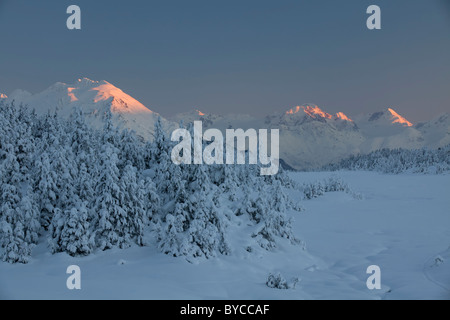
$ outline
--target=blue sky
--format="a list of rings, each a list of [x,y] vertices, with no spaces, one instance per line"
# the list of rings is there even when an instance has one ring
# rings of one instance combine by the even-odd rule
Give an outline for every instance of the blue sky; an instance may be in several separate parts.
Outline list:
[[[0,0],[0,91],[8,94],[18,87],[36,93],[59,81],[70,83],[81,77],[109,81],[164,116],[197,108],[205,112],[222,113],[247,113],[258,115],[285,110],[302,103],[316,103],[328,112],[342,111],[350,115],[376,111],[390,106],[412,121],[426,120],[450,110],[450,7],[447,0],[238,0],[200,0],[122,1],[48,0],[44,1]],[[80,5],[82,12],[82,31],[69,31],[66,27],[66,8],[72,4]],[[366,9],[373,3],[382,8],[382,31],[369,31],[366,27]]]

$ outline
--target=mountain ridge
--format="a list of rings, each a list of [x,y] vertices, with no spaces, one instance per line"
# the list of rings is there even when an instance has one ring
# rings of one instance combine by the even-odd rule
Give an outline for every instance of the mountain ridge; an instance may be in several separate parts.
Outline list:
[[[106,111],[112,113],[115,126],[132,130],[144,139],[152,139],[155,122],[161,117],[165,128],[169,131],[175,129],[182,120],[185,125],[196,120],[202,120],[204,129],[213,128],[224,130],[231,128],[280,129],[280,156],[291,166],[297,169],[312,169],[358,153],[367,153],[384,148],[394,149],[399,148],[413,149],[428,146],[437,148],[450,144],[450,115],[444,114],[428,122],[414,124],[398,113],[392,106],[377,112],[350,117],[341,111],[333,115],[310,103],[290,108],[282,112],[275,112],[262,118],[258,118],[243,114],[235,114],[221,115],[208,113],[197,107],[190,111],[178,114],[166,119],[106,80],[96,81],[81,77],[71,84],[58,82],[36,95],[23,90],[16,90],[8,96],[4,93],[0,96],[3,101],[27,104],[39,114],[55,111],[67,118],[75,108],[80,108],[86,116],[88,123],[96,127],[102,127]]]

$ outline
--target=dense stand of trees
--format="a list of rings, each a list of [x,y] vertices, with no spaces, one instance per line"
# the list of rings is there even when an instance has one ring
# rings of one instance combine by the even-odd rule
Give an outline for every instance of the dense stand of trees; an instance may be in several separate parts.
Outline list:
[[[69,120],[54,114],[40,116],[24,107],[3,103],[0,107],[0,253],[4,261],[26,263],[30,259],[33,247],[40,242],[47,240],[52,253],[65,252],[73,256],[84,256],[99,250],[148,245],[146,239],[153,239],[162,252],[173,256],[210,257],[231,252],[226,229],[239,218],[249,220],[255,227],[251,235],[262,248],[275,248],[278,238],[283,237],[298,243],[291,231],[291,223],[285,212],[288,208],[298,209],[283,191],[294,184],[283,171],[275,176],[259,176],[259,166],[239,165],[225,166],[187,165],[177,166],[172,163],[170,153],[173,146],[162,126],[161,121],[157,121],[153,142],[145,142],[130,131],[119,131],[114,127],[111,114],[104,114],[104,129],[96,130],[88,126],[81,110],[75,110]]]
[[[437,149],[426,149],[428,148],[414,150],[394,149],[396,150],[386,149],[378,150],[365,155],[355,155],[343,160],[338,163],[329,165],[323,168],[326,170],[360,170],[375,171],[396,174],[407,172],[414,173],[418,173],[439,174],[450,171],[450,145],[445,147]]]

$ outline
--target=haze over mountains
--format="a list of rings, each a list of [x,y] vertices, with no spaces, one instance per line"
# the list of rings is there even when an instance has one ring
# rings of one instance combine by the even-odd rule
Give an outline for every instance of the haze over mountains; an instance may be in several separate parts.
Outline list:
[[[267,128],[280,129],[280,157],[292,167],[299,169],[310,169],[319,167],[357,153],[366,153],[383,148],[399,148],[414,149],[423,147],[438,148],[450,144],[450,114],[444,114],[428,122],[413,124],[390,107],[373,113],[352,117],[341,112],[332,115],[312,103],[294,107],[281,113],[276,113],[258,118],[247,115],[224,115],[208,114],[199,109],[176,115],[168,119],[162,119],[168,131],[175,129],[181,119],[185,123],[202,119],[204,128],[217,128],[223,130],[230,128]],[[40,93],[34,94],[18,89],[9,95],[0,94],[0,99],[7,102],[15,101],[16,104],[26,104],[40,114],[56,111],[63,117],[68,117],[75,108],[80,108],[91,125],[101,128],[107,111],[111,111],[116,126],[133,130],[144,139],[151,139],[155,121],[161,116],[107,81],[94,81],[85,78],[77,80],[74,84],[57,83]]]

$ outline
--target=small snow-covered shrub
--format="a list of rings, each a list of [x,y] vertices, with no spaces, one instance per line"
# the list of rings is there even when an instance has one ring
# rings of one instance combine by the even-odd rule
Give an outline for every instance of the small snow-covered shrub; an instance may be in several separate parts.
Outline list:
[[[275,274],[277,275],[271,274],[269,274],[266,284],[269,288],[280,289],[284,290],[291,289],[295,289],[296,286],[299,281],[299,279],[298,278],[294,278],[288,283],[284,277],[279,273]]]
[[[331,192],[344,192],[349,194],[358,200],[362,199],[362,195],[353,191],[346,182],[344,182],[341,178],[336,176],[332,176],[322,181],[318,181],[314,183],[308,183],[303,185],[300,189],[303,193],[303,199],[310,200],[322,196],[326,193]]]

